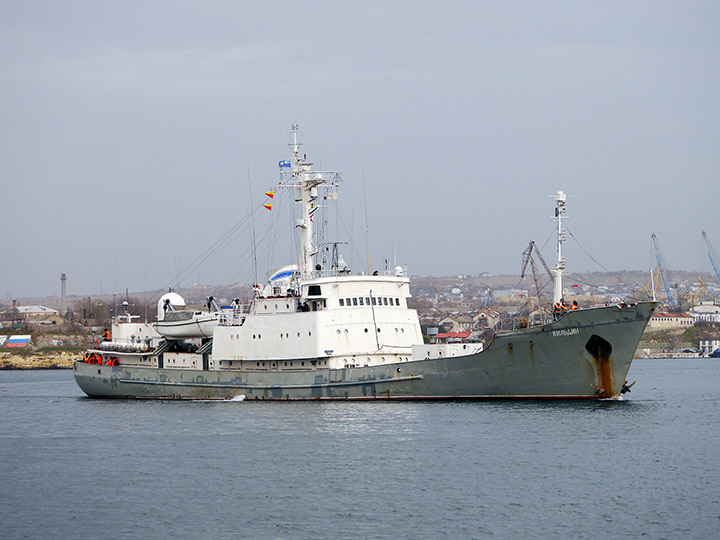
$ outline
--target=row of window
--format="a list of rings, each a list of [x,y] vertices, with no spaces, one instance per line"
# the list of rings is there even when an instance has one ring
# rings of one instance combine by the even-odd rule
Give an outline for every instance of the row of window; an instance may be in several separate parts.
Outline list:
[[[372,305],[383,306],[400,306],[400,302],[399,298],[377,297],[355,297],[351,298],[339,298],[339,304],[341,307],[346,306],[362,306],[366,305],[368,306]]]
[[[230,333],[230,338],[231,340],[236,339],[240,340],[240,335],[238,334],[234,335]],[[289,333],[280,333],[280,339],[284,338],[282,337],[289,338]],[[261,334],[253,334],[252,337],[254,339],[261,339]],[[312,333],[310,330],[308,333],[308,337],[312,337]],[[297,338],[301,337],[301,333],[297,331]]]
[[[266,361],[256,361],[255,367],[271,367],[275,369],[279,366],[280,368],[285,367],[306,367],[327,366],[327,360],[308,360],[306,365],[306,361],[303,360],[299,361],[294,361],[274,362]],[[221,361],[221,367],[224,362],[230,367],[251,368],[251,361],[225,361]]]

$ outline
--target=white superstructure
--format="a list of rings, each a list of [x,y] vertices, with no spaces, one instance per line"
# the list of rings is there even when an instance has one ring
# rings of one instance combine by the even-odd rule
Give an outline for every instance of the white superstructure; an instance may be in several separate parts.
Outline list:
[[[410,361],[412,357],[412,346],[424,343],[416,311],[408,308],[407,301],[410,296],[409,280],[401,266],[389,275],[351,275],[339,265],[322,266],[318,260],[319,240],[314,233],[314,218],[322,190],[338,189],[340,174],[328,171],[315,171],[300,153],[299,127],[293,123],[290,139],[291,159],[278,187],[295,190],[300,212],[296,224],[299,231],[300,247],[298,264],[286,266],[268,274],[270,280],[264,289],[256,288],[256,294],[246,314],[236,312],[214,329],[210,369],[245,368],[254,361],[256,368],[277,369],[317,366],[340,368]]]

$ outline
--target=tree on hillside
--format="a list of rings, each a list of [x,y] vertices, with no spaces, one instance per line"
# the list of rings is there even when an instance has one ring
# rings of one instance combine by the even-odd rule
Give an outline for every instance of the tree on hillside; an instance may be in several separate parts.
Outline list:
[[[74,311],[76,318],[84,322],[91,321],[100,326],[109,326],[110,322],[111,310],[110,306],[100,299],[91,297],[87,297],[76,301]]]

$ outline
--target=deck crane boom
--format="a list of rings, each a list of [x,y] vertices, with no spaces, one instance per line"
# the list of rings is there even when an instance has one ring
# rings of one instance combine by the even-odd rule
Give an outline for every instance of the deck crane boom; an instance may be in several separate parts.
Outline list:
[[[702,238],[707,248],[707,253],[717,279],[720,284],[720,257],[714,247],[710,241],[708,236],[705,231],[702,231]]]
[[[529,263],[531,267],[533,275],[533,278],[536,290],[536,294],[539,299],[541,289],[539,282],[538,274],[535,261],[532,255],[533,249],[544,266],[544,267],[550,277],[550,281],[554,281],[554,276],[548,266],[534,242],[535,241],[530,241],[529,245],[523,253],[523,261],[521,275],[521,279],[525,277],[528,264]]]
[[[675,303],[669,283],[667,272],[667,268],[665,264],[663,255],[656,237],[655,233],[652,233],[651,236],[653,245],[654,257],[656,262],[656,266],[664,289],[668,300],[669,307],[675,307]],[[655,296],[653,289],[653,301]]]

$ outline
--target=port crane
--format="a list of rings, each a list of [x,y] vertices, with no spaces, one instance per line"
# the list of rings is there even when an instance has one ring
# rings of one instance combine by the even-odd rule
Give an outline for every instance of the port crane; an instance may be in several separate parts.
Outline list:
[[[702,239],[706,245],[708,257],[709,258],[715,274],[719,284],[720,282],[720,257],[711,242],[708,236],[705,231],[702,231]]]
[[[488,286],[487,295],[486,294],[485,305],[486,307],[490,307],[492,306],[494,301],[493,292],[492,288]]]
[[[651,233],[653,252],[653,256],[658,273],[667,297],[668,307],[673,308],[675,307],[675,303],[670,286],[667,274],[667,268],[665,264],[663,255],[656,237],[655,233]],[[651,272],[652,290],[652,301],[656,300],[654,280],[653,276],[654,270]]]

